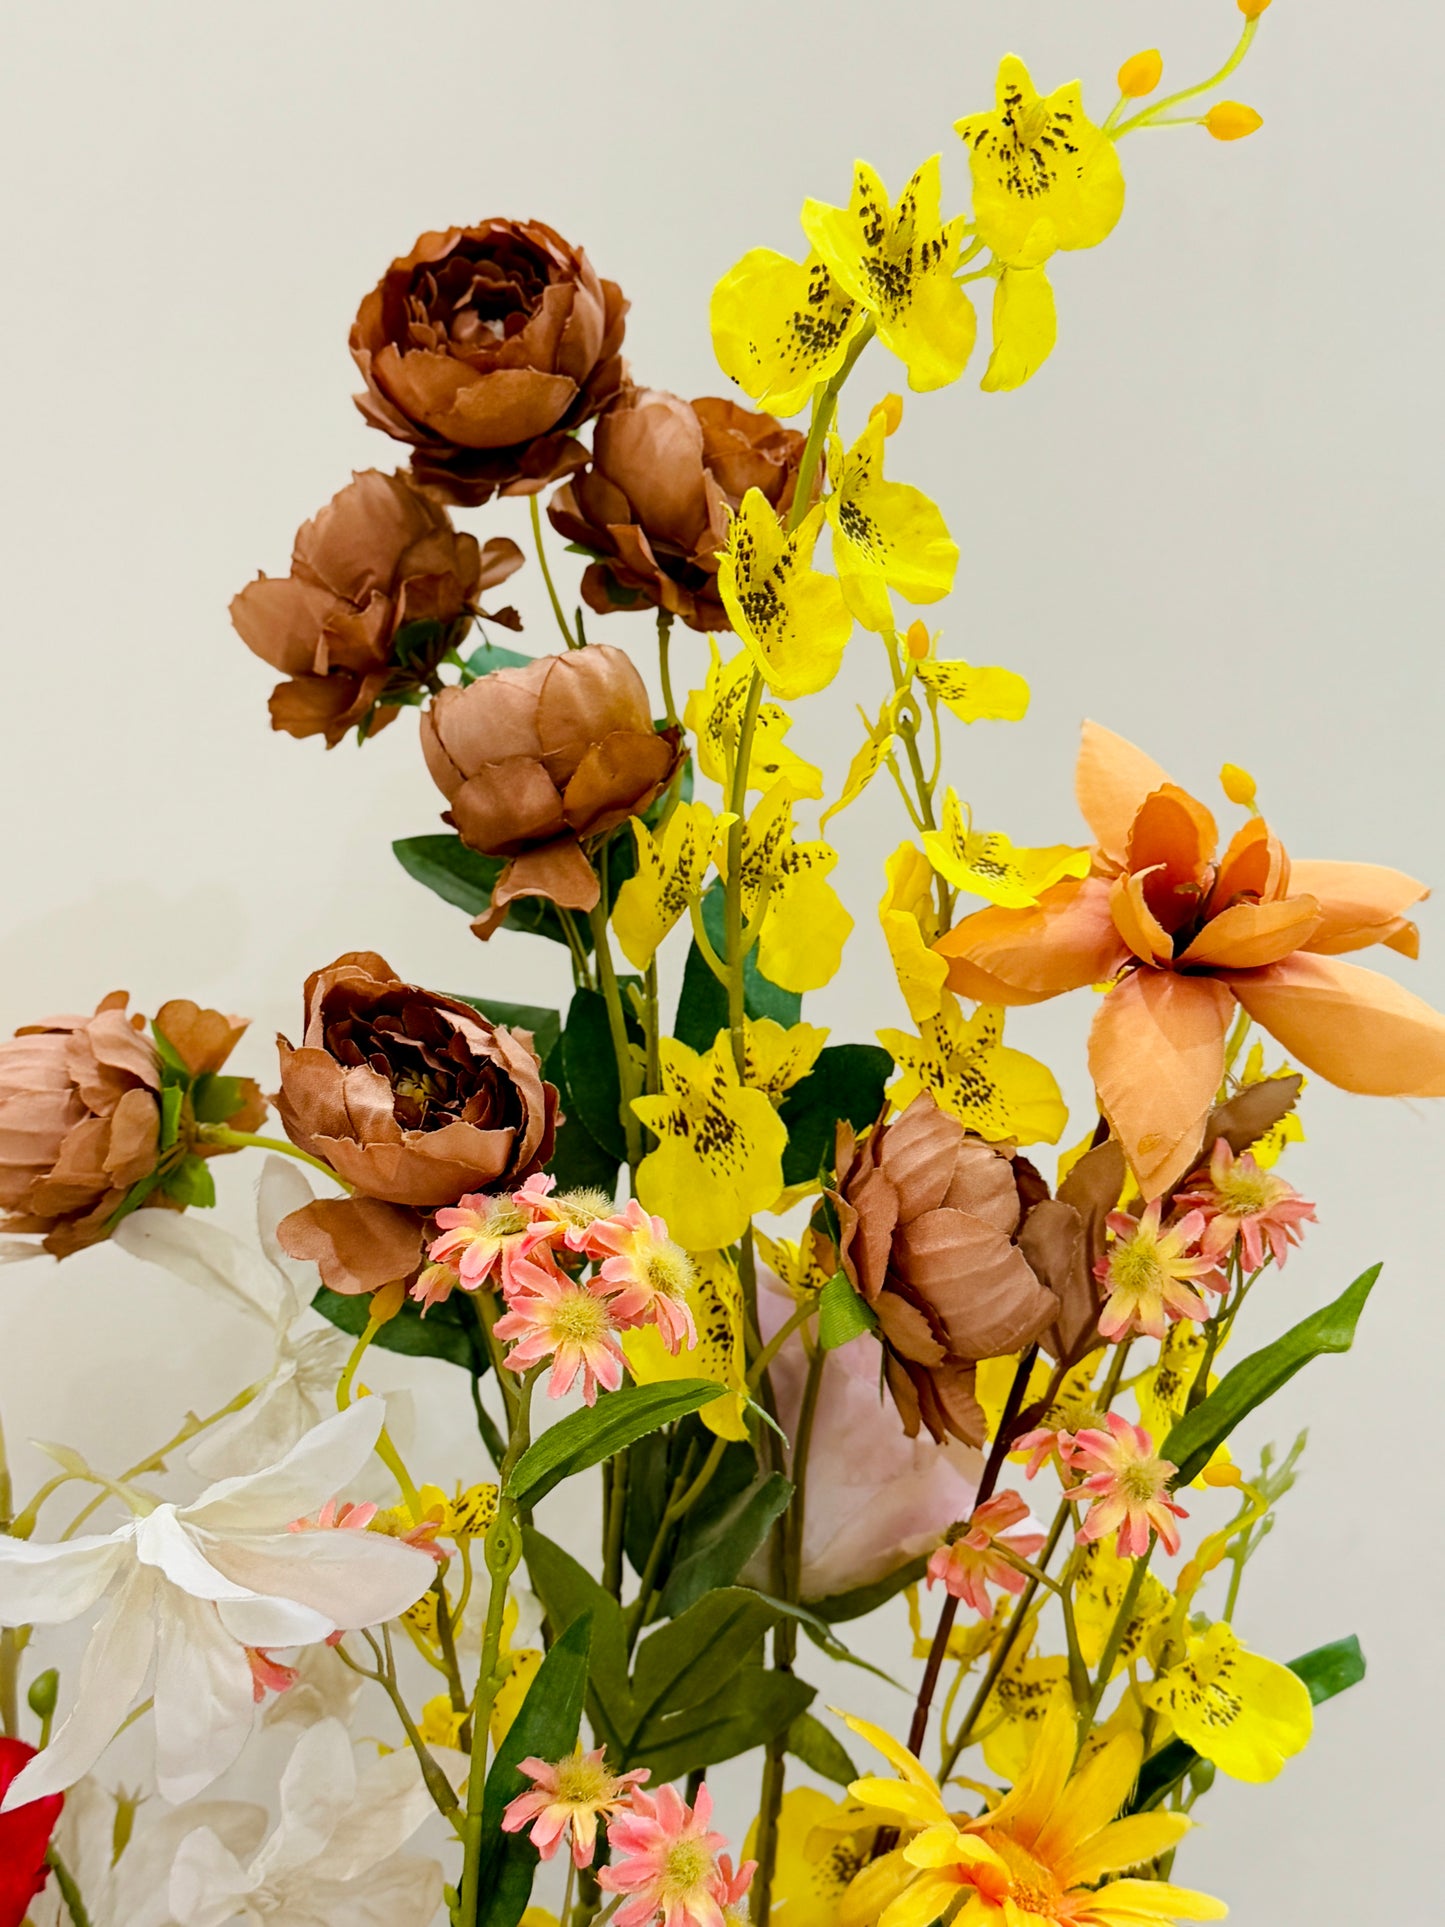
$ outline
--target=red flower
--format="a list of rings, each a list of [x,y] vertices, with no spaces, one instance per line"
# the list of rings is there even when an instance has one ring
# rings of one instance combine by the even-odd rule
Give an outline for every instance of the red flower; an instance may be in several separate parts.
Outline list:
[[[63,1805],[63,1796],[55,1794],[0,1814],[0,1927],[22,1927],[32,1900],[42,1891],[48,1878],[46,1853]],[[35,1755],[35,1749],[20,1740],[0,1738],[0,1802],[17,1776]]]

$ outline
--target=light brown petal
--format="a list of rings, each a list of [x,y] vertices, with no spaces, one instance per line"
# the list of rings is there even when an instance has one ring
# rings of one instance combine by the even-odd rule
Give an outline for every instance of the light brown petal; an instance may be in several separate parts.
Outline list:
[[[1320,923],[1319,907],[1310,895],[1294,895],[1263,904],[1237,903],[1208,922],[1179,958],[1179,967],[1217,967],[1235,969],[1252,969],[1275,963],[1305,945]]]
[[[1362,1094],[1424,1097],[1445,1095],[1445,1017],[1390,979],[1335,958],[1300,953],[1257,972],[1229,974],[1222,978],[1252,1017],[1283,1045],[1289,1056],[1341,1088]]]
[[[417,1214],[371,1198],[317,1199],[281,1220],[277,1228],[277,1242],[292,1258],[317,1264],[323,1282],[335,1292],[351,1295],[373,1292],[384,1285],[408,1278],[421,1263],[424,1223]]]
[[[1146,797],[1170,780],[1160,766],[1133,744],[1093,721],[1084,721],[1075,775],[1075,788],[1078,805],[1093,834],[1096,844],[1115,870],[1123,867],[1130,829]]]
[[[1191,1165],[1200,1148],[1203,1127],[1222,1077],[1224,1038],[1232,1006],[1231,994],[1216,979],[1183,977],[1173,972],[1138,969],[1107,994],[1095,1015],[1089,1042],[1089,1062],[1103,1112],[1120,1140],[1146,1200],[1164,1193]]]

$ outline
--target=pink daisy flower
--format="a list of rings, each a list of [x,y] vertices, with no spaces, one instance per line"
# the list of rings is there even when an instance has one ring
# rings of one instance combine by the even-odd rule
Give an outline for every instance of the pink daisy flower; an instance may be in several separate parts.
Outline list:
[[[1180,1538],[1175,1520],[1189,1517],[1187,1511],[1168,1496],[1168,1484],[1177,1467],[1156,1455],[1149,1432],[1111,1411],[1106,1418],[1107,1430],[1085,1429],[1076,1434],[1071,1453],[1072,1466],[1087,1475],[1067,1496],[1093,1502],[1076,1536],[1081,1544],[1100,1539],[1117,1528],[1117,1552],[1123,1558],[1140,1557],[1147,1550],[1152,1529],[1170,1556],[1179,1552]]]
[[[603,1890],[629,1896],[614,1917],[616,1927],[643,1927],[660,1918],[661,1927],[726,1927],[724,1908],[745,1890],[755,1867],[749,1862],[734,1875],[726,1858],[718,1859],[725,1836],[709,1830],[711,1797],[705,1785],[699,1789],[695,1806],[690,1809],[673,1787],[663,1785],[655,1795],[634,1791],[630,1811],[619,1814],[607,1829],[614,1861],[596,1876]]]
[[[477,1290],[499,1272],[504,1289],[509,1285],[515,1265],[539,1246],[561,1236],[563,1226],[537,1215],[532,1206],[541,1207],[554,1181],[539,1174],[527,1183],[542,1190],[529,1193],[528,1186],[513,1194],[467,1194],[456,1205],[436,1211],[435,1221],[442,1234],[428,1247],[428,1259],[454,1271],[462,1289]]]
[[[1015,1439],[1010,1455],[1028,1453],[1028,1459],[1024,1469],[1024,1477],[1030,1481],[1050,1462],[1056,1463],[1062,1476],[1069,1465],[1073,1441],[1072,1433],[1061,1427],[1047,1427],[1034,1430]]]
[[[939,1546],[928,1560],[927,1583],[942,1582],[948,1593],[985,1618],[991,1617],[995,1607],[987,1585],[993,1584],[1014,1595],[1024,1592],[1028,1577],[1005,1556],[1010,1552],[1030,1559],[1044,1545],[1044,1532],[1011,1530],[1029,1515],[1027,1504],[1018,1493],[1009,1491],[996,1495],[974,1510],[966,1533],[952,1543]]]
[[[1302,1224],[1316,1221],[1316,1207],[1276,1174],[1261,1168],[1249,1150],[1236,1157],[1227,1141],[1221,1137],[1215,1144],[1207,1172],[1196,1172],[1178,1202],[1204,1217],[1207,1223],[1199,1246],[1202,1253],[1216,1260],[1227,1256],[1237,1238],[1246,1271],[1253,1273],[1264,1267],[1267,1250],[1282,1267],[1291,1246],[1302,1242]]]
[[[584,1252],[592,1225],[614,1212],[614,1197],[597,1187],[581,1187],[559,1193],[555,1191],[555,1180],[538,1174],[514,1195],[516,1202],[532,1212],[536,1220],[555,1227],[568,1251]]]
[[[1111,1212],[1106,1221],[1115,1241],[1095,1268],[1095,1276],[1108,1287],[1109,1295],[1097,1321],[1100,1334],[1112,1342],[1137,1331],[1157,1340],[1164,1338],[1170,1322],[1188,1318],[1203,1322],[1208,1316],[1208,1306],[1192,1287],[1196,1282],[1221,1295],[1228,1287],[1213,1259],[1194,1250],[1205,1227],[1204,1214],[1195,1210],[1161,1232],[1162,1201],[1148,1203],[1139,1220],[1124,1212]]]
[[[549,1260],[546,1264],[528,1261],[516,1264],[507,1294],[508,1310],[493,1327],[497,1338],[513,1345],[504,1362],[509,1369],[520,1374],[548,1358],[554,1360],[547,1387],[549,1397],[558,1398],[569,1392],[580,1371],[583,1376],[583,1397],[588,1406],[595,1404],[598,1386],[613,1392],[622,1384],[624,1361],[605,1288],[600,1280],[576,1281],[562,1274]]]
[[[292,1522],[287,1528],[291,1532],[342,1530],[364,1530],[368,1528],[380,1509],[374,1501],[355,1504],[330,1500],[322,1507],[315,1520],[303,1518]]]
[[[671,1354],[697,1344],[696,1326],[686,1295],[696,1276],[691,1257],[667,1235],[666,1223],[659,1217],[649,1216],[635,1198],[618,1213],[594,1221],[585,1233],[582,1247],[593,1260],[600,1260],[599,1277],[611,1292],[611,1311],[618,1326],[627,1329],[654,1322]]]
[[[512,1800],[502,1816],[502,1830],[512,1834],[531,1826],[530,1839],[543,1861],[551,1859],[570,1832],[572,1860],[578,1868],[591,1867],[596,1853],[598,1820],[609,1820],[626,1806],[633,1788],[648,1780],[649,1769],[640,1769],[616,1776],[607,1771],[603,1747],[584,1754],[579,1742],[571,1754],[553,1764],[532,1756],[521,1761],[518,1768],[534,1782],[532,1788]]]

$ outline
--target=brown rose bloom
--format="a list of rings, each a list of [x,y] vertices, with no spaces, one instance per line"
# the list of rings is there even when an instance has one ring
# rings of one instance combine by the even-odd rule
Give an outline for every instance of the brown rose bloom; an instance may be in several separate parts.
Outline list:
[[[523,563],[522,551],[508,538],[494,538],[481,549],[472,535],[455,531],[444,508],[403,474],[359,473],[296,535],[290,575],[281,579],[260,575],[230,603],[231,622],[251,651],[287,674],[269,699],[273,728],[301,737],[322,733],[331,748],[363,721],[372,735],[396,718],[398,700],[426,686],[440,658],[462,638],[478,595],[507,578]],[[412,624],[428,624],[403,638],[405,660],[398,660],[398,634]]]
[[[543,223],[491,219],[472,227],[422,235],[409,255],[394,261],[375,290],[364,299],[351,333],[350,348],[367,386],[356,405],[371,424],[414,446],[413,471],[452,501],[473,506],[501,493],[530,494],[587,460],[572,431],[604,408],[625,380],[620,353],[627,304],[616,284],[599,279],[584,254]]]
[[[560,534],[599,556],[583,575],[582,594],[591,609],[606,614],[639,596],[699,630],[724,630],[729,622],[716,586],[718,554],[726,540],[729,511],[737,511],[748,488],[759,488],[782,516],[791,508],[805,437],[773,419],[717,397],[686,401],[664,391],[634,388],[627,390],[596,424],[591,465],[554,495],[547,513]]]
[[[319,1263],[324,1281],[336,1291],[365,1292],[406,1276],[420,1264],[426,1215],[470,1192],[513,1188],[544,1164],[553,1149],[558,1092],[544,1081],[529,1034],[494,1025],[465,1003],[401,981],[381,956],[365,952],[347,954],[306,981],[304,1038],[297,1049],[280,1037],[281,1079],[277,1110],[293,1143],[331,1166],[360,1196],[316,1201],[283,1220],[277,1234],[290,1255]]]
[[[967,1132],[923,1093],[893,1123],[879,1124],[860,1145],[847,1125],[839,1126],[836,1204],[842,1267],[878,1316],[888,1385],[910,1437],[923,1425],[940,1442],[948,1434],[975,1446],[983,1443],[987,1425],[973,1390],[977,1360],[1014,1354],[1040,1337],[1059,1315],[1059,1300],[1040,1283],[1015,1239],[1022,1213],[1021,1188],[1010,1157]],[[1026,1192],[1036,1189],[1031,1167],[1024,1174]]]
[[[567,908],[588,911],[598,902],[599,882],[581,845],[647,808],[673,774],[681,752],[679,730],[654,731],[644,682],[627,655],[607,645],[592,645],[516,668],[494,671],[465,688],[447,687],[432,701],[423,717],[422,744],[430,772],[451,806],[444,814],[468,846],[482,853],[511,859],[493,890],[491,909],[471,926],[484,939],[500,925],[511,900],[539,895]]]
[[[153,1176],[168,1174],[189,1155],[213,1155],[228,1148],[199,1138],[192,1090],[184,1091],[171,1143],[162,1146],[162,1060],[140,1014],[127,1014],[127,993],[117,991],[104,998],[92,1016],[58,1016],[22,1028],[0,1045],[0,1211],[0,1230],[42,1234],[42,1248],[59,1258],[106,1239],[112,1218],[132,1187]],[[162,1007],[155,1022],[190,1080],[218,1072],[246,1023],[178,999]],[[255,1129],[266,1109],[258,1089],[247,1079],[224,1087],[225,1124],[242,1131]],[[157,1185],[144,1204],[175,1208],[175,1200]]]

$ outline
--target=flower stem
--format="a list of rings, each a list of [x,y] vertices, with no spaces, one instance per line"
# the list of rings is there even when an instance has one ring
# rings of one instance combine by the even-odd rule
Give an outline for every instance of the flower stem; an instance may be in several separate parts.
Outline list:
[[[673,613],[659,608],[657,616],[657,630],[660,680],[664,701],[665,720],[669,727],[676,726],[679,721],[675,703],[670,671],[670,638],[673,621]]]
[[[1135,1609],[1157,1538],[1151,1534],[1149,1546],[1141,1557],[1135,1559],[1130,1577],[1101,1659],[1093,1686],[1087,1701],[1079,1710],[1079,1732],[1080,1744],[1086,1736],[1112,1674],[1114,1665]]]
[[[235,1131],[226,1126],[218,1124],[202,1124],[197,1131],[197,1137],[202,1141],[233,1149],[258,1148],[289,1156],[314,1168],[345,1189],[351,1190],[330,1165],[286,1140],[264,1135]]]
[[[1157,101],[1117,127],[1112,134],[1116,141],[1131,131],[1160,123],[1158,117],[1177,104],[1195,98],[1220,84],[1233,73],[1245,58],[1259,25],[1259,15],[1246,22],[1240,40],[1221,69],[1205,81]]]
[[[638,1079],[610,945],[606,904],[606,866],[603,856],[603,888],[597,904],[589,914],[593,936],[599,986],[605,1001],[609,1028],[618,1073],[620,1093],[620,1118],[624,1134],[627,1161],[634,1171],[641,1157],[641,1123],[632,1109],[632,1099],[638,1094]]]
[[[52,1846],[46,1853],[46,1863],[55,1875],[57,1886],[74,1927],[91,1927],[91,1918],[85,1906],[77,1884],[58,1851]]]
[[[789,533],[796,529],[808,512],[827,431],[833,420],[839,393],[857,361],[875,333],[875,322],[869,317],[860,328],[840,368],[825,386],[816,392],[808,435],[798,468],[793,499],[786,526]]]
[[[539,496],[534,493],[529,496],[529,509],[538,561],[551,605],[558,627],[569,650],[577,649],[581,646],[574,637],[566,620],[548,563],[540,515]]]

